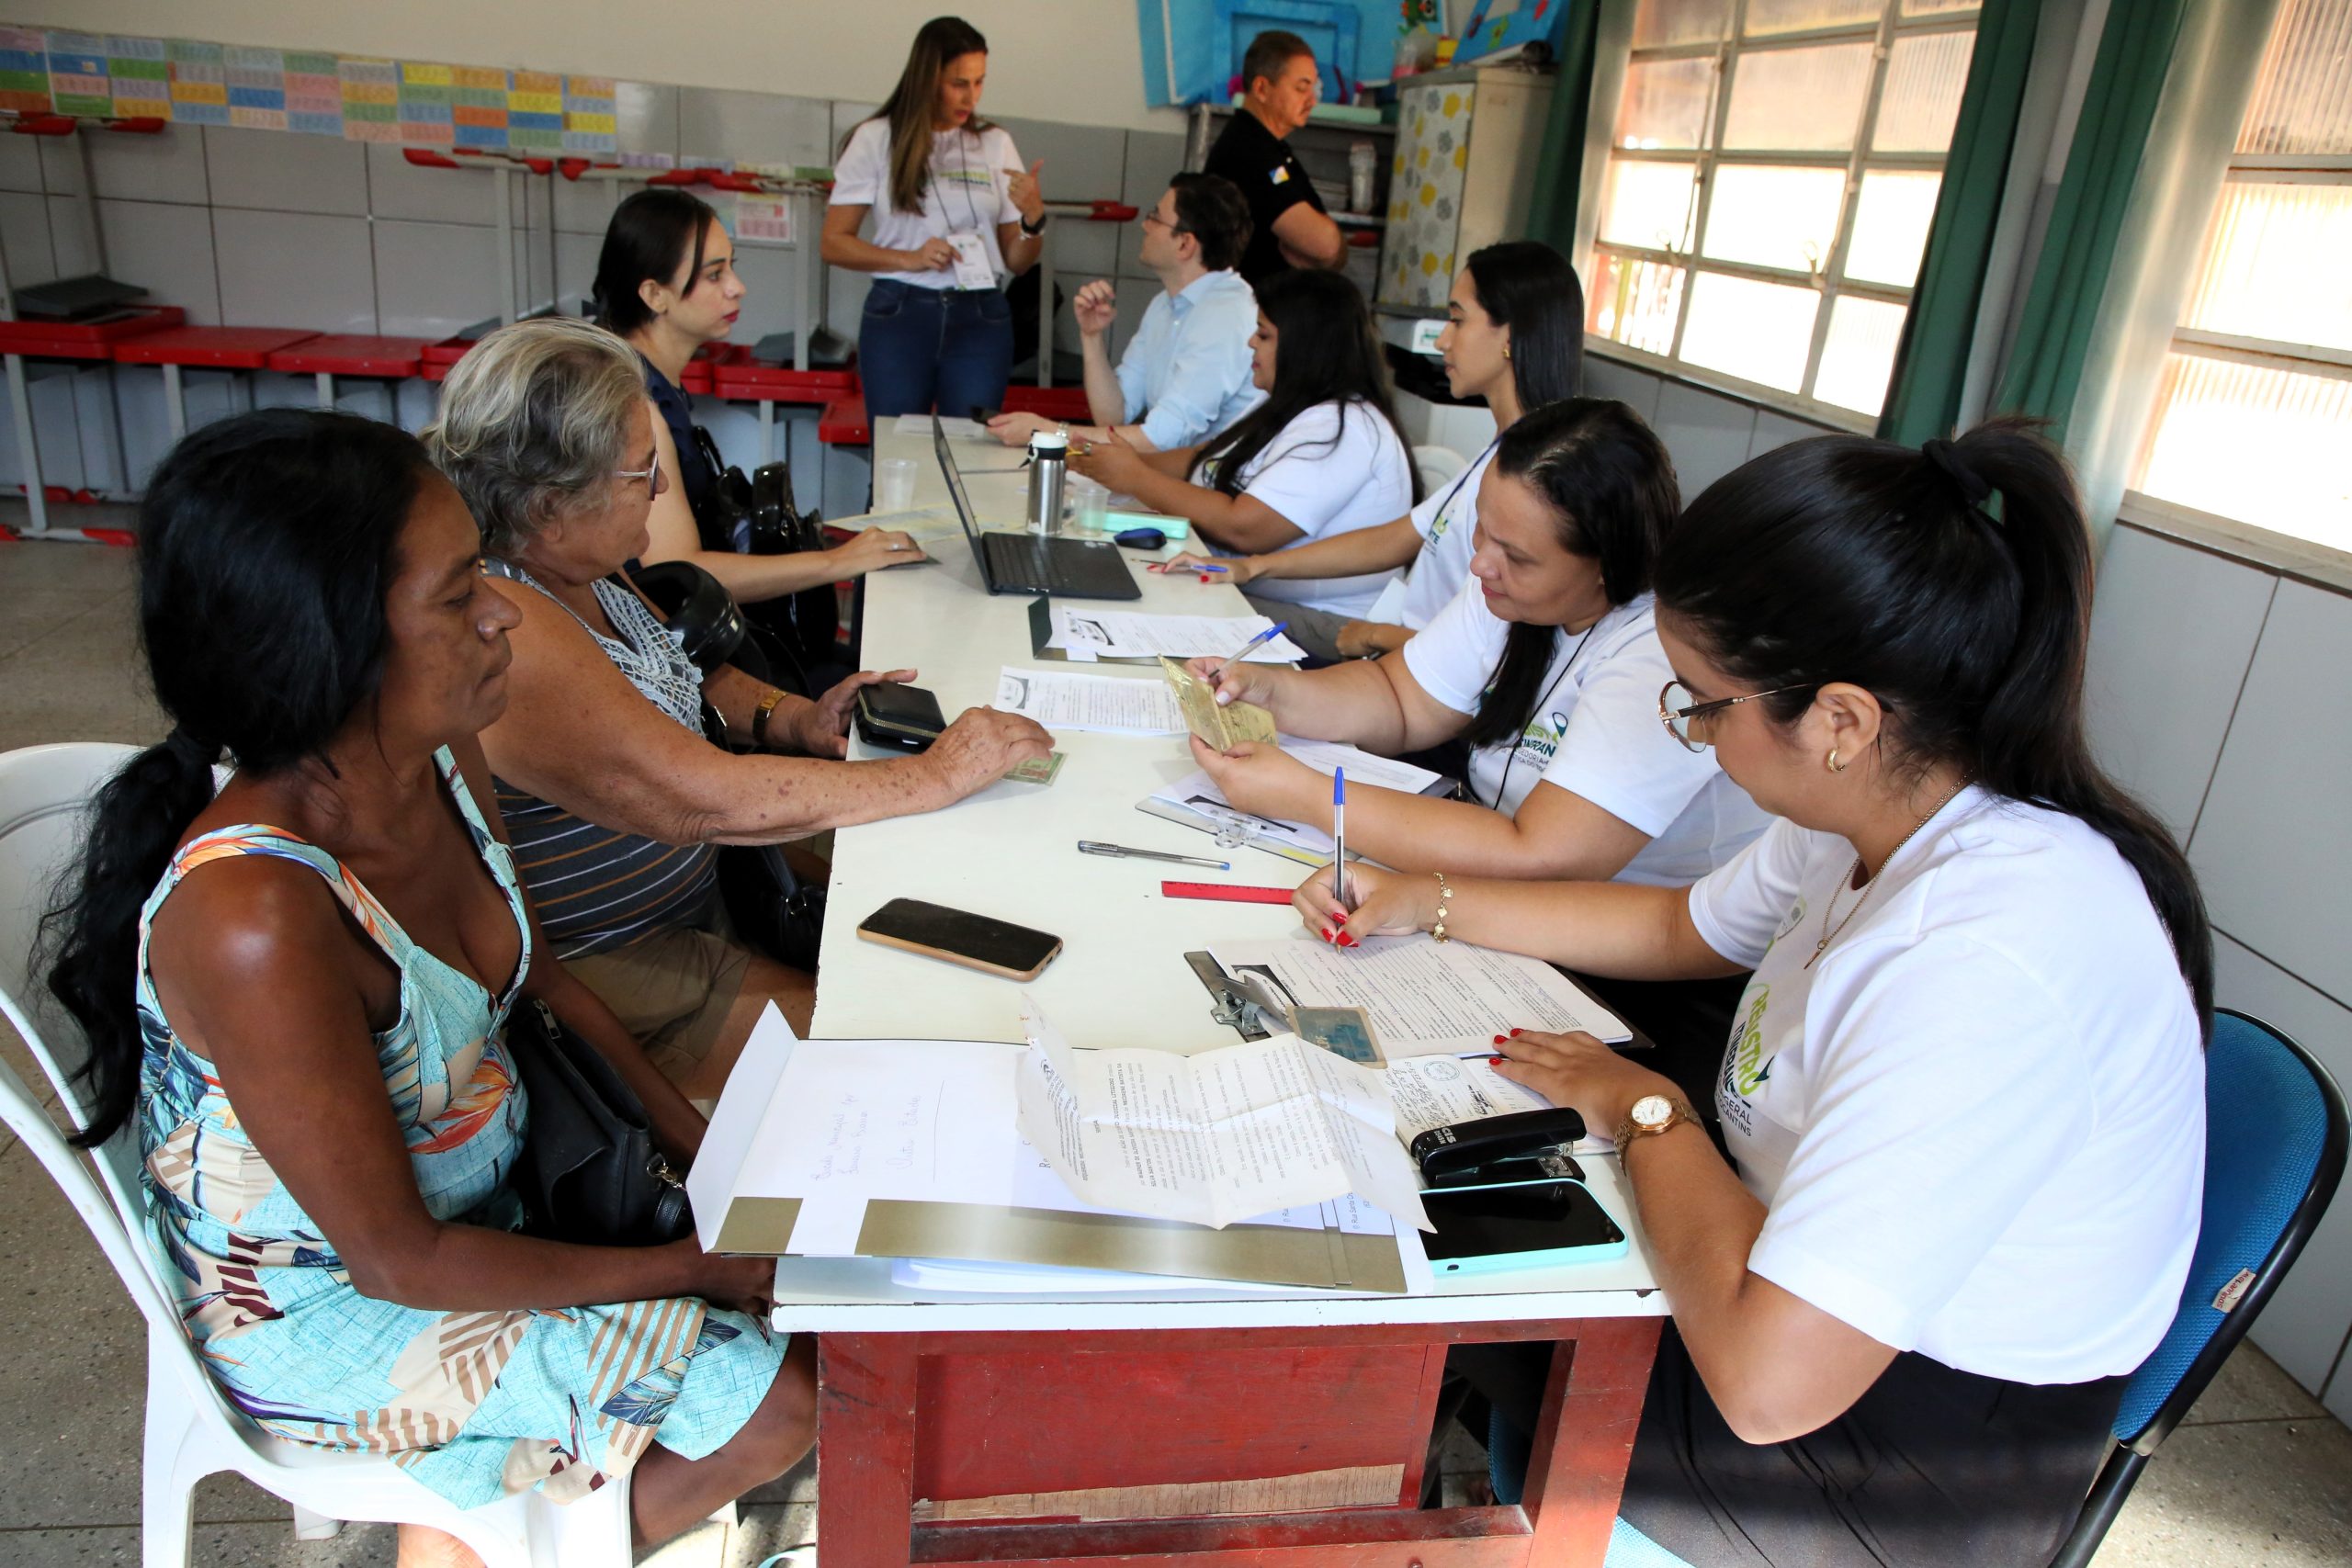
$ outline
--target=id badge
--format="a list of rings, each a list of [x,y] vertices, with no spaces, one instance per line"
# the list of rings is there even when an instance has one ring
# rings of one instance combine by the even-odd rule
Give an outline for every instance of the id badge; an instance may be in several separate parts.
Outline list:
[[[978,233],[967,231],[951,233],[945,237],[956,252],[955,273],[956,287],[962,289],[993,289],[996,286],[996,277],[983,241]]]

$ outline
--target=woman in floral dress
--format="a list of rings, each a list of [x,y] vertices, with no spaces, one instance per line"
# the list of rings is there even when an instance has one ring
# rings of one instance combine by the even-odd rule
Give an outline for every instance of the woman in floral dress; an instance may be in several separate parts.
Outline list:
[[[564,1501],[628,1473],[639,1540],[662,1540],[796,1461],[813,1431],[813,1346],[768,1334],[769,1262],[706,1255],[693,1239],[652,1247],[581,1247],[523,1235],[511,1176],[528,1130],[528,1105],[503,1042],[512,1009],[539,1001],[604,1054],[645,1102],[658,1139],[683,1168],[704,1126],[604,1007],[545,953],[487,798],[490,779],[474,735],[502,711],[511,606],[481,580],[479,534],[463,502],[404,432],[339,414],[274,409],[216,423],[184,440],[153,478],[141,523],[141,626],[158,699],[175,722],[168,740],[136,756],[99,795],[80,878],[60,915],[53,986],[86,1030],[92,1144],[132,1125],[141,1143],[152,1242],[191,1337],[232,1402],[279,1438],[390,1457],[421,1483],[466,1507],[536,1484]],[[401,1562],[472,1561],[452,1537],[404,1526]],[[225,750],[237,771],[215,795],[212,766]]]

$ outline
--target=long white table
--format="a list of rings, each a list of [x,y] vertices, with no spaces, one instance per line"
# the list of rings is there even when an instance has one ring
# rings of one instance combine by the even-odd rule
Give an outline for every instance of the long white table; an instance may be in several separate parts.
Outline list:
[[[1442,1282],[1430,1295],[1357,1296],[1149,1287],[1122,1293],[956,1295],[895,1285],[887,1259],[780,1259],[775,1326],[820,1333],[820,1506],[831,1568],[951,1560],[968,1562],[1130,1562],[1255,1568],[1275,1560],[1500,1568],[1600,1563],[1665,1305],[1613,1157],[1585,1159],[1590,1187],[1634,1236],[1628,1257],[1615,1263]],[[820,1038],[1020,1038],[1020,985],[858,940],[855,925],[891,897],[914,897],[1057,932],[1065,950],[1029,988],[1073,1044],[1198,1051],[1236,1040],[1181,954],[1225,940],[1281,936],[1297,929],[1289,908],[1163,898],[1162,879],[1294,886],[1303,874],[1295,863],[1144,815],[1136,803],[1195,766],[1182,739],[1063,734],[1067,761],[1049,788],[1002,782],[951,808],[837,832],[813,1030]],[[1001,666],[1074,667],[1032,657],[1026,595],[988,596],[925,438],[876,423],[875,457],[919,457],[918,504],[942,510],[919,530],[935,559],[867,578],[862,661],[874,670],[913,666],[950,716],[992,698]],[[1413,1508],[1448,1344],[1518,1338],[1558,1340],[1524,1507]],[[968,442],[956,450],[983,524],[1017,527],[1025,481],[1007,448]],[[1248,614],[1238,590],[1141,572],[1142,611]],[[1228,860],[1230,872],[1079,854],[1080,838]],[[1156,681],[1152,669],[1100,663],[1077,669]],[[1216,1391],[1177,1411],[1181,1389]]]

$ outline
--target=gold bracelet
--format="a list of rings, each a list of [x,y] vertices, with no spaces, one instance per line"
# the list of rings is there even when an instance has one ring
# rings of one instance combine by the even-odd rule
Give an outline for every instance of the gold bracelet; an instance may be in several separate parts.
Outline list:
[[[1443,872],[1435,872],[1434,875],[1439,884],[1440,891],[1435,920],[1430,933],[1438,942],[1450,941],[1445,922],[1449,915],[1450,901],[1454,896]]]
[[[754,746],[764,750],[767,744],[767,730],[773,713],[788,694],[782,688],[771,688],[755,708],[751,728]]]

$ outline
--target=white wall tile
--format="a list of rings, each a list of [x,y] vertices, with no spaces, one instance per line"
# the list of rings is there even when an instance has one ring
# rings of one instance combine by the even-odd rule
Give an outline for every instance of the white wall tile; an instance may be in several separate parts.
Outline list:
[[[736,269],[747,290],[730,342],[750,346],[767,334],[796,330],[799,321],[799,251],[778,246],[757,244],[740,247],[736,252]]]
[[[1831,433],[1827,427],[1791,417],[1773,410],[1758,408],[1748,453],[1751,458],[1792,442]]]
[[[2338,1001],[2352,1000],[2352,947],[2343,937],[2352,927],[2352,886],[2344,874],[2352,862],[2352,812],[2346,811],[2346,779],[2352,776],[2352,682],[2340,678],[2352,665],[2352,599],[2298,582],[2279,582],[2189,848],[2215,921],[2246,945]],[[2183,623],[2183,635],[2202,638],[2201,620]]]
[[[168,125],[161,133],[152,135],[111,134],[85,130],[92,169],[100,197],[201,205],[209,198],[201,128]]]
[[[5,257],[11,287],[19,288],[52,281],[59,276],[51,242],[47,200],[39,195],[0,190],[0,246],[5,246]],[[0,142],[17,139],[0,136]]]
[[[37,149],[42,173],[42,187],[46,194],[80,196],[84,189],[82,157],[82,131],[71,136],[29,138]]]
[[[1661,378],[1643,369],[1588,353],[1583,359],[1581,383],[1584,396],[1613,400],[1623,402],[1646,423],[1656,422]]]
[[[379,220],[372,226],[379,331],[388,334],[443,338],[497,314],[501,308],[494,231],[485,228]]]
[[[1166,188],[1172,176],[1183,168],[1186,138],[1181,133],[1130,130],[1126,133],[1121,200],[1148,211]]]
[[[825,100],[753,92],[690,87],[678,90],[678,153],[683,163],[696,164],[722,160],[766,164],[831,164],[831,103]]]
[[[555,243],[557,299],[567,310],[576,309],[576,302],[586,299],[592,288],[602,238],[572,233],[558,233]]]
[[[621,81],[616,85],[616,108],[618,148],[623,152],[676,154],[679,149],[678,133],[679,88],[668,85]]]
[[[39,142],[45,139],[10,134],[0,136],[0,192],[41,193],[44,189]]]
[[[92,215],[87,203],[79,197],[51,196],[46,197],[51,246],[56,262],[58,277],[70,278],[99,271],[99,261],[92,247]]]
[[[463,166],[454,169],[418,166],[406,162],[403,148],[381,144],[367,144],[368,211],[376,218],[488,226],[495,221],[493,169],[486,161],[458,160]],[[519,189],[509,174],[510,195],[518,221],[523,210]]]
[[[1070,281],[1114,277],[1122,225],[1105,221],[1079,220],[1065,215],[1055,218],[1048,229],[1050,254],[1064,290],[1074,292],[1076,284]]]
[[[2352,1203],[2342,1191],[2251,1332],[2252,1339],[2305,1388],[2319,1393],[2352,1330]],[[2352,1085],[2352,1014],[2228,937],[2216,937],[2217,1004],[2238,1009],[2288,1033],[2321,1060],[2342,1085]],[[2339,1371],[2331,1389],[2338,1404],[2352,1404],[2352,1382]]]
[[[2087,728],[2096,756],[2116,779],[2147,804],[2185,843],[2196,823],[2278,581],[2267,573],[2126,526],[2114,529],[2098,569],[2086,682]]]
[[[846,100],[832,100],[830,108],[830,130],[828,164],[831,162],[831,150],[839,148],[858,125],[879,111],[880,106],[877,102],[865,102]]]
[[[143,303],[178,306],[186,310],[190,324],[220,325],[220,300],[209,213],[204,207],[150,202],[100,199],[99,215],[106,243],[108,276],[147,289]]]
[[[1037,178],[1049,200],[1065,202],[1119,198],[1125,186],[1125,135],[1116,130],[1042,120],[1003,118],[997,121],[1012,138],[1023,169],[1043,161]]]
[[[368,212],[366,145],[322,136],[224,127],[206,127],[203,132],[211,201],[218,207],[307,213],[359,215]]]
[[[232,324],[295,327],[327,333],[375,333],[377,329],[374,268],[367,219],[360,217],[262,211],[217,207],[211,215],[223,321]],[[304,140],[291,133],[246,132],[284,141]]]
[[[624,186],[612,179],[587,177],[573,181],[558,175],[551,178],[556,226],[560,232],[603,236],[617,202],[639,186],[634,184]]]
[[[1656,414],[1651,422],[1674,461],[1682,497],[1686,504],[1719,479],[1745,462],[1754,431],[1755,407],[1679,381],[1663,380],[1660,387]]]

